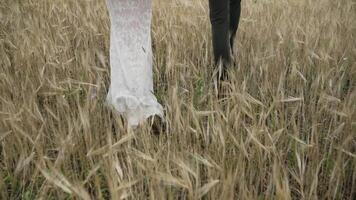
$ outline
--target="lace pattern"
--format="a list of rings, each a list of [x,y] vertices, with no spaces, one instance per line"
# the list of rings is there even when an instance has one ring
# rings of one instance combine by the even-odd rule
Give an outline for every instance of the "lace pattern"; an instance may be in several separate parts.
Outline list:
[[[157,101],[153,93],[152,55],[151,38],[151,20],[152,16],[151,7],[151,0],[107,0],[107,5],[111,22],[110,48],[111,83],[106,101],[115,108],[120,113],[126,117],[130,126],[135,126],[151,115],[158,115],[163,117],[162,107]]]

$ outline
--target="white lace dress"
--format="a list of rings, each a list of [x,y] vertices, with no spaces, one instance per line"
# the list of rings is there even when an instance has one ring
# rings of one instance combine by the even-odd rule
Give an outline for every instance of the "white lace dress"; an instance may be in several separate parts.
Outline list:
[[[130,126],[136,126],[147,118],[153,115],[157,115],[163,118],[163,110],[153,93],[152,58],[151,35],[151,20],[152,16],[151,9],[151,0],[107,0],[107,5],[111,22],[110,49],[111,83],[107,97],[107,102],[127,118]]]

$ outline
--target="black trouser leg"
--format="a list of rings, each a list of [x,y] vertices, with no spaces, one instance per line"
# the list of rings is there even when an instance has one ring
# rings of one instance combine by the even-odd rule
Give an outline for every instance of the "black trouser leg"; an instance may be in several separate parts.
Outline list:
[[[212,27],[212,35],[213,45],[214,59],[217,64],[221,59],[225,65],[230,64],[231,60],[231,53],[239,22],[241,9],[241,0],[209,0],[210,14],[210,19]]]
[[[230,57],[229,32],[229,0],[209,0],[210,14],[210,19],[212,27],[212,37],[214,57],[215,62],[217,63],[221,60],[225,63],[229,63],[230,61]]]
[[[230,45],[232,53],[235,51],[233,49],[234,45],[234,41],[239,24],[241,11],[241,0],[230,0],[230,37]]]

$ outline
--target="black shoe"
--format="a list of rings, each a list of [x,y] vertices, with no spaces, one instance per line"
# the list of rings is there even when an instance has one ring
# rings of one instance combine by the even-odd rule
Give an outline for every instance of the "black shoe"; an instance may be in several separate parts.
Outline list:
[[[166,132],[166,125],[164,119],[163,119],[159,116],[155,115],[148,118],[148,122],[149,124],[151,133],[157,136],[161,134],[162,133]]]
[[[224,99],[226,96],[228,85],[229,78],[228,73],[228,69],[227,65],[223,65],[221,62],[217,67],[213,75],[214,85],[215,85],[215,89],[218,99]]]

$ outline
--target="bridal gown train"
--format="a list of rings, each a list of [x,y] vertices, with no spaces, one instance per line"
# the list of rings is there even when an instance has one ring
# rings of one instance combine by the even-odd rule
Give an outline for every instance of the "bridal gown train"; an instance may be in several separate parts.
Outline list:
[[[151,35],[151,21],[152,15],[151,10],[151,0],[107,0],[107,5],[111,22],[110,49],[111,83],[107,97],[107,103],[115,108],[118,112],[126,117],[130,126],[136,126],[149,117],[155,115],[163,117],[163,110],[153,93],[152,58]]]

